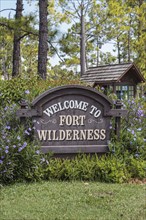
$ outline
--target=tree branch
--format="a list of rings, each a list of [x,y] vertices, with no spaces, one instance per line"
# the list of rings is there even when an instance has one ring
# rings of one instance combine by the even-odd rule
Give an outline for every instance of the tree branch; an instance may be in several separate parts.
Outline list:
[[[30,35],[31,34],[38,37],[38,34],[31,31],[27,31],[22,29],[19,30],[25,32],[25,34],[21,35],[18,40],[20,40],[26,36]],[[64,61],[60,56],[58,52],[51,42],[49,40],[48,42],[55,51],[57,55],[62,62]],[[3,23],[0,22],[0,26],[3,26],[11,30],[15,31],[15,28],[12,27],[7,24]]]
[[[11,30],[14,30],[14,28],[13,28],[7,24],[0,22],[0,26],[1,26],[5,27]]]
[[[6,9],[0,10],[0,13],[4,11],[11,10],[16,11],[16,9],[10,8],[11,9]]]
[[[62,62],[64,62],[64,61],[60,56],[57,50],[49,40],[48,42],[55,51],[57,55]]]

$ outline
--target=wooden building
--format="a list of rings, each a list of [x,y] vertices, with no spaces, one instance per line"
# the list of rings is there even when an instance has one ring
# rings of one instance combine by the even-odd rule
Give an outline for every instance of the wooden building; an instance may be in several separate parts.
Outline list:
[[[137,85],[140,83],[145,82],[145,80],[143,76],[140,72],[139,70],[134,63],[126,63],[122,64],[106,65],[102,66],[94,67],[89,68],[86,72],[80,79],[84,81],[88,84],[93,85],[91,86],[95,87],[99,86],[102,87],[106,94],[108,90],[109,90],[117,95],[118,99],[122,99],[123,98],[128,99],[132,97],[135,97],[137,92]]]

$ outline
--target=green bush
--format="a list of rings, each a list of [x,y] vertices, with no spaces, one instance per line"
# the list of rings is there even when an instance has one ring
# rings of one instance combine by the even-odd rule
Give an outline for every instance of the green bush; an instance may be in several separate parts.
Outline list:
[[[0,124],[0,182],[6,184],[11,183],[17,181],[33,181],[39,179],[41,179],[43,166],[47,163],[46,159],[43,157],[47,157],[41,153],[37,142],[32,140],[31,136],[33,132],[33,128],[31,123],[28,119],[27,124],[28,128],[21,124],[18,118],[16,118],[16,112],[17,108],[15,104],[11,106],[7,106],[4,108],[0,108],[0,119],[1,117]]]
[[[110,155],[106,156],[99,157],[96,155],[93,156],[81,154],[81,155],[76,156],[75,159],[50,159],[47,167],[44,172],[44,179],[49,180],[55,179],[60,180],[75,180],[92,181],[96,181],[114,183],[121,183],[126,182],[130,179],[132,174],[128,170],[124,161],[120,160],[115,157]]]
[[[0,80],[0,103],[4,104],[2,105],[4,106],[15,103],[15,104],[19,104],[19,103],[22,99],[26,99],[29,103],[30,102],[40,94],[47,90],[55,87],[58,86],[69,84],[79,84],[83,83],[79,81],[75,76],[75,80],[68,81],[67,79],[61,80],[61,79],[57,81],[58,80],[51,80],[53,79],[47,80],[45,80],[35,77],[32,78],[25,78],[27,79],[21,78],[15,78],[10,80],[4,81],[5,80]]]
[[[119,137],[118,138],[115,134],[114,136],[114,130],[112,130],[112,132],[110,144],[110,151],[117,155],[126,155],[126,152],[130,152],[128,153],[136,158],[142,158],[146,160],[146,128],[145,124],[146,124],[145,110],[144,106],[145,102],[144,98],[139,99],[139,98],[136,99],[134,99],[123,101],[124,108],[128,110],[128,112],[127,116],[121,119],[121,128]],[[113,123],[114,125],[114,120]],[[113,124],[112,127],[113,129]]]
[[[127,159],[127,169],[130,174],[131,174],[131,178],[136,178],[141,179],[146,178],[146,160],[139,159],[133,158],[135,157],[131,157]]]

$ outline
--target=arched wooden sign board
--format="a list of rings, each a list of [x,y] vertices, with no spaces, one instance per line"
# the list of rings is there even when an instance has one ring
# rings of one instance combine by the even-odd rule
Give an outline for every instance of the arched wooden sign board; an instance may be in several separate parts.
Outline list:
[[[108,151],[108,141],[110,138],[110,134],[109,130],[110,124],[110,119],[112,115],[119,117],[121,116],[121,110],[112,109],[113,102],[107,98],[107,97],[96,90],[92,88],[76,85],[68,85],[59,87],[49,90],[42,94],[33,101],[31,109],[23,109],[23,106],[18,112],[19,117],[32,117],[34,123],[35,131],[35,136],[40,140],[43,152],[51,151],[56,154],[89,153],[102,153]]]

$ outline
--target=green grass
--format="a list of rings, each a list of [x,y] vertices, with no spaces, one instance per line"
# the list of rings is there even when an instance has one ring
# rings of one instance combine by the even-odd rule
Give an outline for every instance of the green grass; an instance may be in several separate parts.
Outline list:
[[[145,190],[144,185],[124,184],[108,184],[93,182],[40,182],[42,183],[24,184],[16,184],[14,185],[1,187],[0,200],[0,220],[68,220],[122,220],[144,220],[146,216],[145,197]]]

